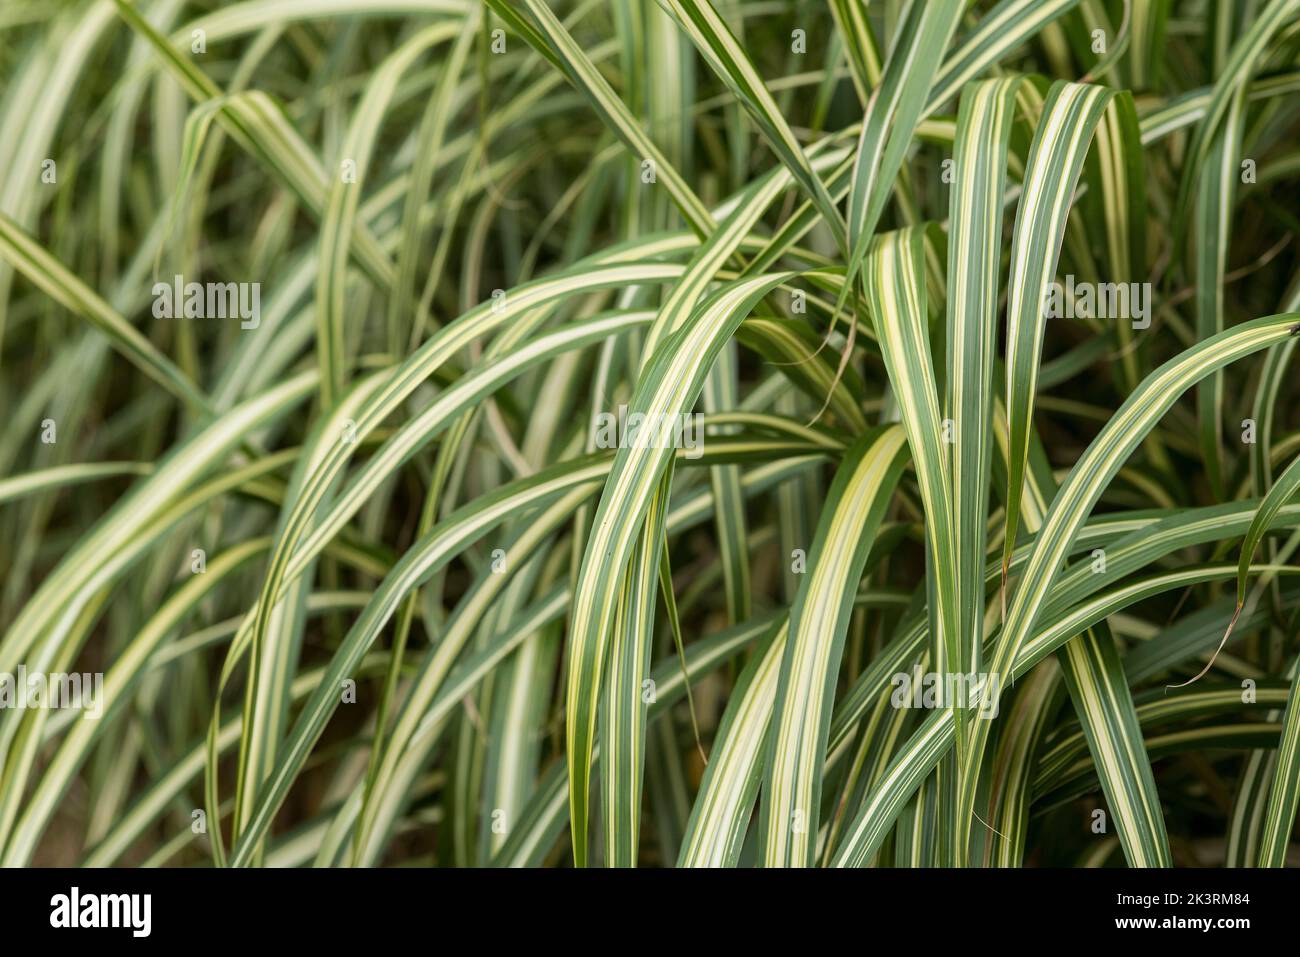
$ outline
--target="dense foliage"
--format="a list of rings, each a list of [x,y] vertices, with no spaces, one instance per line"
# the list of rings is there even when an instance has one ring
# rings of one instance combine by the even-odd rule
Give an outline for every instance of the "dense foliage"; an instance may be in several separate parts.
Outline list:
[[[1300,0],[579,0],[7,0],[0,16],[0,644],[0,863],[258,865],[1281,866],[1289,858],[1300,788],[1298,409]],[[18,679],[83,680],[81,709],[18,703]]]

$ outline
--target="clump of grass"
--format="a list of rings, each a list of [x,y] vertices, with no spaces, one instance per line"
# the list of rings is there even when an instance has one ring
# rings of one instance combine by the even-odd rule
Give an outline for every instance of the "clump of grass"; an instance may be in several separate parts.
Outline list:
[[[20,3],[0,11],[0,403],[8,414],[0,451],[0,675],[86,676],[98,719],[48,705],[0,709],[0,863],[263,865],[1281,866],[1289,857],[1300,787],[1297,657],[1300,435],[1292,361],[1300,300],[1296,271],[1297,0],[1220,10],[1200,0],[1039,0],[792,3],[292,0]]]

